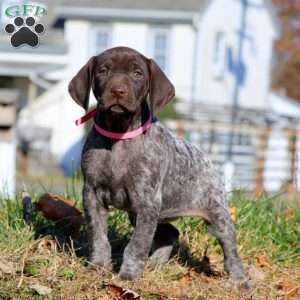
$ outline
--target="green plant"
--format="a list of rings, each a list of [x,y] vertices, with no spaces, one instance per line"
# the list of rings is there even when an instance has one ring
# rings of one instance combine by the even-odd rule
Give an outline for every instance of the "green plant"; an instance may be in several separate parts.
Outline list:
[[[163,121],[163,120],[172,119],[181,119],[182,117],[181,113],[176,109],[176,105],[179,101],[178,98],[175,98],[175,99],[165,106],[162,111],[158,112],[157,115],[158,118]]]

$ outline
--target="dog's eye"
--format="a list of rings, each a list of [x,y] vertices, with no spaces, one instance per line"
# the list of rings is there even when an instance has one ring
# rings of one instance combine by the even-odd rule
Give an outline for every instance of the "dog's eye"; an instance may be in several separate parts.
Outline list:
[[[142,78],[143,76],[143,72],[141,70],[137,69],[136,68],[133,72],[134,77],[137,78]]]
[[[102,67],[101,69],[100,67],[99,73],[102,75],[104,75],[108,73],[109,69],[106,67]]]

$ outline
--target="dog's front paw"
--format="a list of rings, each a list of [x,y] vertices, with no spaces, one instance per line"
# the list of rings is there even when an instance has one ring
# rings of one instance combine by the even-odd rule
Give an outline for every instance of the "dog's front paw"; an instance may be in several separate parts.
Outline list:
[[[226,287],[231,288],[239,289],[250,292],[254,287],[254,284],[249,279],[245,277],[243,278],[238,278],[240,279],[230,277],[227,283],[226,282]]]
[[[128,259],[124,261],[122,265],[119,273],[119,277],[123,280],[134,280],[138,278],[142,275],[145,263],[144,261]]]
[[[140,277],[140,274],[135,273],[130,270],[122,270],[124,271],[120,271],[119,274],[120,279],[125,280],[131,281],[136,279]]]
[[[89,267],[93,269],[101,268],[106,270],[108,271],[112,271],[112,265],[111,260],[112,259],[103,257],[97,256],[91,256],[88,263]]]

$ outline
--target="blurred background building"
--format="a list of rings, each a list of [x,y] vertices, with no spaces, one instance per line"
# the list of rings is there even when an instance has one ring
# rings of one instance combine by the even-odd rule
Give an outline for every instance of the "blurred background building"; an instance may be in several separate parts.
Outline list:
[[[289,8],[282,4],[294,1],[249,0],[139,0],[94,0],[80,1],[63,0],[59,1],[38,1],[29,3],[47,8],[47,15],[39,20],[46,28],[38,47],[23,46],[16,49],[9,44],[10,36],[1,30],[0,37],[0,99],[1,89],[17,91],[19,96],[16,105],[17,116],[15,141],[19,149],[19,171],[24,175],[53,174],[49,171],[60,166],[65,174],[69,175],[77,169],[84,132],[84,127],[75,127],[74,122],[83,112],[70,98],[67,91],[68,82],[90,57],[114,46],[126,46],[131,47],[156,60],[176,87],[176,121],[171,113],[165,121],[174,132],[201,146],[209,153],[221,172],[225,172],[230,188],[243,188],[261,190],[276,190],[287,184],[297,184],[298,135],[300,105],[283,92],[278,75],[277,93],[272,90],[272,71],[282,62],[274,53],[275,41],[282,39],[286,23],[282,17]],[[14,19],[5,16],[5,9],[10,5],[23,2],[1,0],[1,28]]]

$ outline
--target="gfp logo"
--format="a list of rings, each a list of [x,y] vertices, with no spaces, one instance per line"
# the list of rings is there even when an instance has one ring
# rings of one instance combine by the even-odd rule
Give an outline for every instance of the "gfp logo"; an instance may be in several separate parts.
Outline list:
[[[47,11],[44,7],[36,5],[25,4],[23,5],[16,5],[5,8],[5,15],[8,17],[13,19],[13,22],[6,25],[4,29],[7,33],[11,35],[11,45],[14,47],[18,47],[22,45],[28,45],[34,47],[38,45],[39,41],[39,35],[45,31],[44,25],[37,23],[37,19],[47,14]]]

